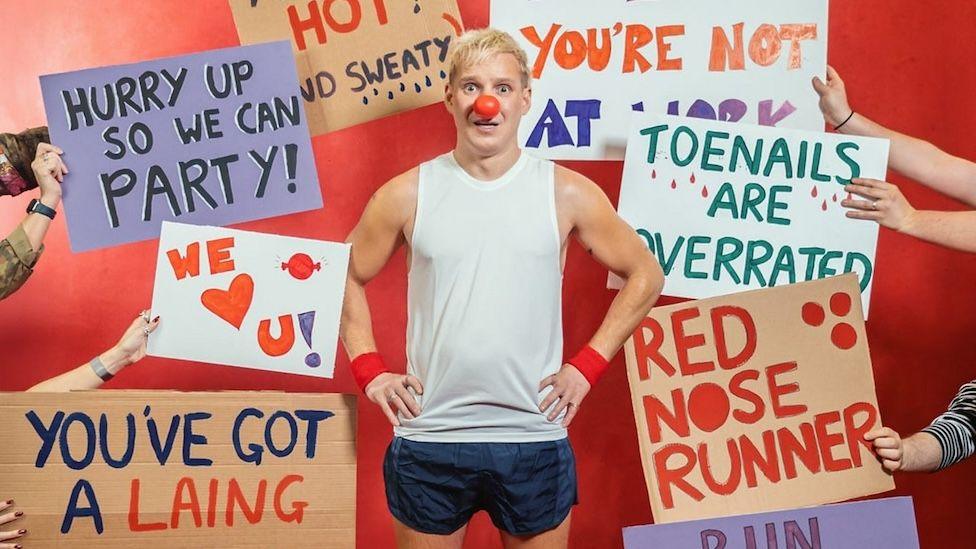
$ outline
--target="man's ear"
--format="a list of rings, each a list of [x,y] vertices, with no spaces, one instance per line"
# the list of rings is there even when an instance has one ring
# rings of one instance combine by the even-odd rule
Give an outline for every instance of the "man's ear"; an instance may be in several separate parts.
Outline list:
[[[523,116],[527,114],[531,108],[532,92],[532,87],[528,87],[523,90],[522,95],[522,100],[523,104],[522,113]]]
[[[450,83],[445,84],[445,89],[444,102],[445,106],[449,112],[453,112],[453,105],[454,95],[453,90]]]

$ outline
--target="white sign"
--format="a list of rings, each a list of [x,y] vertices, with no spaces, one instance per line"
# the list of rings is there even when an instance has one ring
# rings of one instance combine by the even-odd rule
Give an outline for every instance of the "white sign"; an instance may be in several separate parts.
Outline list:
[[[162,324],[149,340],[149,355],[329,378],[333,375],[338,333],[350,248],[348,244],[318,241],[215,227],[164,222],[160,239],[151,314],[161,316]]]
[[[665,293],[676,297],[707,298],[750,289],[778,286],[852,272],[857,272],[866,316],[873,277],[878,226],[875,222],[847,218],[840,202],[848,196],[843,187],[853,177],[885,179],[889,144],[888,140],[698,120],[689,118],[635,113],[626,154],[618,213],[635,228],[664,268],[666,279]]]
[[[629,116],[633,110],[798,129],[821,130],[824,123],[810,79],[825,73],[827,50],[827,0],[788,2],[776,0],[738,0],[730,3],[711,0],[600,1],[578,0],[491,0],[491,25],[511,33],[526,51],[533,76],[533,105],[521,124],[519,139],[524,147],[550,159],[623,159]]]

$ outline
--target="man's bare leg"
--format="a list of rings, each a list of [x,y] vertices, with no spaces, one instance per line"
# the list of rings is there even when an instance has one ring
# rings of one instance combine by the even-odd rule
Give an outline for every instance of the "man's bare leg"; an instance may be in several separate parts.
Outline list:
[[[403,524],[394,517],[394,524],[395,536],[398,549],[461,549],[463,542],[466,529],[466,525],[455,532],[447,535],[428,534],[414,530]]]
[[[571,514],[560,525],[555,528],[535,535],[522,537],[518,536],[514,536],[503,531],[500,531],[503,545],[506,549],[565,549],[568,545]]]

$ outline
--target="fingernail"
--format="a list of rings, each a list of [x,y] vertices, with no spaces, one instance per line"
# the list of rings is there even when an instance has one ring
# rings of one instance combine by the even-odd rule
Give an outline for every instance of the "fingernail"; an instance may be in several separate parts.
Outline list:
[[[22,529],[18,531],[19,536],[20,535],[24,535],[27,534],[27,530],[26,529]]]
[[[23,512],[17,511],[14,516],[17,518],[23,516]]]
[[[8,500],[4,503],[7,505],[12,505],[14,502],[14,500],[10,499],[12,500]]]
[[[157,315],[153,320],[154,323],[159,321],[160,317],[160,316]]]

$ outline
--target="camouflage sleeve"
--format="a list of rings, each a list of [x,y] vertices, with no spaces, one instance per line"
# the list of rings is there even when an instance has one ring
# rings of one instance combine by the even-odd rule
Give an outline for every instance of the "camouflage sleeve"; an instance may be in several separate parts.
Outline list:
[[[44,249],[43,244],[38,251],[34,251],[21,225],[16,228],[6,239],[0,241],[0,299],[4,299],[21,287],[33,272],[33,268]]]

